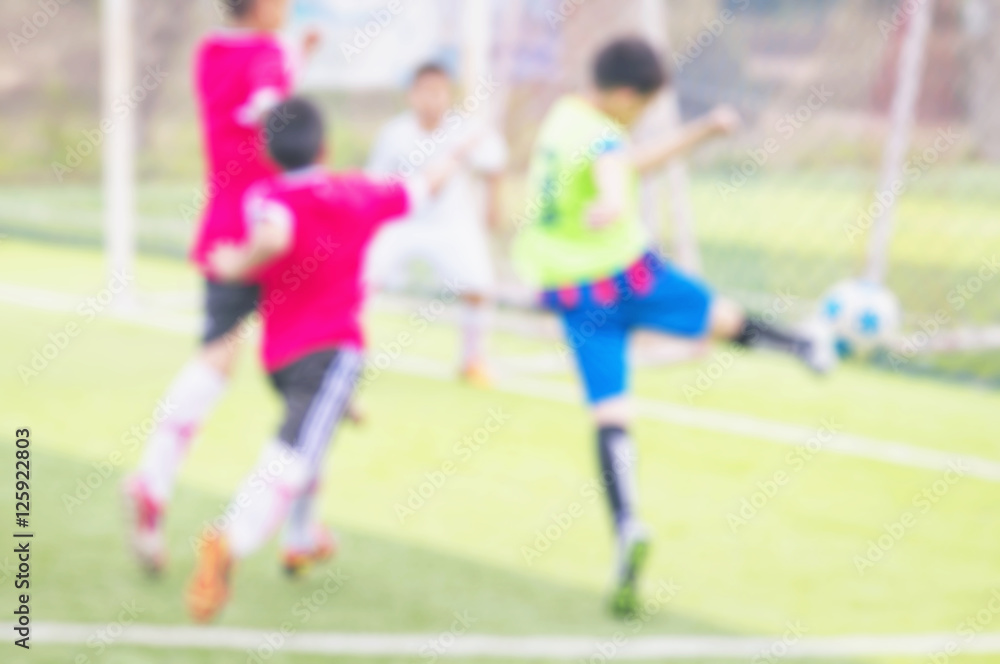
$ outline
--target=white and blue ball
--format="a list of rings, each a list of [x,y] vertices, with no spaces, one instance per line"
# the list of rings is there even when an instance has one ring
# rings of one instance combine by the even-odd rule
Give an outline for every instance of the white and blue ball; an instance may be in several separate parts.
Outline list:
[[[899,301],[890,290],[874,282],[863,280],[848,280],[833,286],[821,300],[820,316],[832,327],[837,339],[838,350],[842,356],[865,355],[880,347],[885,347],[898,337],[901,325],[902,313]]]

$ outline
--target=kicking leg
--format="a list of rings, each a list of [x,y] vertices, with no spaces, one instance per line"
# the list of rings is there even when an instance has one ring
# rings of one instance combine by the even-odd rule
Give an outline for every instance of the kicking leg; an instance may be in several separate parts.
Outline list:
[[[827,373],[836,366],[836,356],[832,336],[823,327],[817,326],[802,333],[783,329],[769,323],[759,317],[749,316],[738,304],[723,298],[716,298],[711,307],[711,333],[714,338],[728,340],[740,346],[765,348],[793,355],[801,360],[817,373]]]
[[[711,337],[732,342],[740,346],[765,348],[790,354],[800,359],[816,372],[825,373],[833,369],[836,363],[836,355],[832,336],[822,325],[800,332],[786,330],[769,323],[760,317],[749,316],[743,308],[731,300],[714,296],[701,281],[680,272],[658,259],[647,259],[645,266],[648,274],[646,293],[631,300],[628,305],[635,326],[688,338]]]

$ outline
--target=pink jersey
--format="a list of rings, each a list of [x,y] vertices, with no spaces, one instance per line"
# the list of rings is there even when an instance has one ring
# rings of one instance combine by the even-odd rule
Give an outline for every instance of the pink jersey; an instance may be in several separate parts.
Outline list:
[[[387,221],[405,216],[410,210],[411,198],[403,184],[396,181],[376,181],[361,174],[332,174],[318,167],[294,173],[283,174],[254,187],[248,195],[249,223],[255,223],[263,216],[292,224],[293,238],[292,249],[262,269],[257,278],[262,290],[259,310],[264,318],[263,360],[268,371],[273,372],[314,352],[342,347],[361,348],[365,345],[360,323],[364,292],[361,277],[366,250],[376,231]]]
[[[207,200],[198,235],[192,253],[192,259],[204,268],[207,254],[219,240],[241,241],[245,234],[242,201],[247,191],[253,184],[278,172],[269,159],[262,137],[261,111],[289,97],[292,86],[290,59],[278,37],[272,33],[235,30],[216,31],[203,39],[196,56],[196,85],[206,162],[206,183],[204,193]]]

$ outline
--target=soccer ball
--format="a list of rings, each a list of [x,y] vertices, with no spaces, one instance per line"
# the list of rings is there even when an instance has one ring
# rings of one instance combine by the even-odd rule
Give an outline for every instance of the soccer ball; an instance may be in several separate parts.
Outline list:
[[[898,300],[893,293],[884,287],[873,282],[862,280],[849,280],[833,286],[822,299],[820,315],[832,328],[837,338],[838,352],[843,356],[868,354],[878,347],[884,347],[899,335],[901,320],[901,308]]]

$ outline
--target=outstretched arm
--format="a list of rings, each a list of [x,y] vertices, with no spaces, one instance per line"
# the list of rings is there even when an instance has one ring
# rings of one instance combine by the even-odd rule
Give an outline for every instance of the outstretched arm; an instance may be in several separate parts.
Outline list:
[[[458,172],[462,168],[471,168],[476,171],[491,172],[497,172],[501,171],[506,161],[506,148],[500,143],[499,154],[489,154],[491,137],[488,129],[482,128],[474,132],[469,136],[447,155],[436,161],[424,170],[422,174],[428,187],[431,196],[436,196]],[[485,159],[476,153],[485,141],[488,153]]]
[[[633,167],[641,174],[657,170],[672,160],[686,154],[702,143],[712,138],[733,133],[740,127],[741,121],[737,112],[729,106],[720,106],[707,115],[683,127],[679,134],[643,142],[643,144],[634,147],[628,154]]]
[[[436,196],[457,173],[460,169],[469,165],[471,153],[479,146],[484,137],[484,132],[476,132],[461,144],[449,154],[431,164],[420,174],[426,185],[430,196]]]

